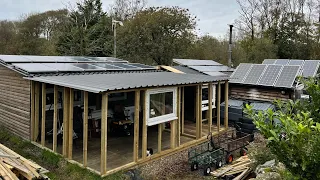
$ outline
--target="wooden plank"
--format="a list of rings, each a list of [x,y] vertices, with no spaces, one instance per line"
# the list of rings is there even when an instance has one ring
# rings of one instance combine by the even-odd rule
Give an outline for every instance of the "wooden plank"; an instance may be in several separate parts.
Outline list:
[[[58,115],[58,96],[59,96],[58,92],[58,88],[55,84],[54,87],[54,112],[53,116],[54,114],[53,121],[53,151],[56,152],[57,152],[57,131]]]
[[[68,159],[72,160],[73,144],[73,118],[74,102],[74,91],[71,87],[70,89],[69,100],[69,117],[68,124],[69,122],[68,127]]]
[[[140,92],[141,91],[137,90],[135,92],[135,104],[134,121],[134,148],[133,158],[134,162],[136,162],[138,161],[139,151],[139,120],[140,104]]]
[[[216,103],[217,111],[217,127],[219,133],[220,130],[221,114],[220,115],[221,109],[220,111],[221,106],[220,108],[221,100],[221,84],[219,80],[217,87],[218,85],[218,89],[217,96],[218,94],[217,101],[217,105]]]
[[[163,126],[162,128],[163,124],[164,123],[160,123],[159,125],[158,123],[158,152],[159,154],[162,150],[162,136]]]
[[[42,115],[41,128],[41,145],[44,146],[45,146],[45,132],[46,116],[46,84],[44,83],[42,83],[42,109],[41,107],[42,111]]]
[[[224,118],[225,116],[224,125],[227,130],[228,128],[228,101],[229,97],[228,96],[229,90],[228,86],[229,88],[229,84],[227,80],[225,83],[225,114]]]
[[[146,109],[147,104],[146,99],[147,99],[147,95],[146,91],[144,91],[143,102],[143,117],[142,134],[142,159],[146,159],[147,157],[147,151],[146,153],[147,149],[147,113],[148,113]]]
[[[88,150],[87,152],[88,140],[88,92],[86,91],[84,91],[84,105],[83,122],[83,166],[86,167],[87,167],[87,156]]]
[[[209,105],[208,110],[208,132],[211,133],[212,131],[212,105],[213,101],[212,103],[213,95],[213,84],[211,83],[209,83],[208,88],[208,101]]]
[[[108,125],[107,120],[108,113],[107,115],[108,105],[108,95],[107,93],[103,93],[102,97],[101,114],[101,166],[100,170],[102,175],[106,173],[107,171],[107,123]]]
[[[66,157],[67,157],[68,149],[68,131],[69,109],[69,95],[70,91],[68,87],[67,89],[65,86],[64,90],[63,101],[63,156]]]
[[[203,120],[202,115],[202,84],[200,84],[199,87],[199,120],[200,118],[199,125],[199,137],[202,137],[202,118]]]
[[[184,106],[185,106],[184,103],[185,105],[184,96],[184,87],[181,87],[181,132],[183,135],[184,131],[184,124],[185,116],[184,112],[185,114],[184,109],[185,109]]]
[[[171,130],[170,137],[170,145],[171,149],[174,149],[176,146],[176,140],[177,140],[176,136],[177,132],[176,134],[177,126],[176,128],[177,123],[177,119],[172,121],[171,122],[171,127],[170,125]]]
[[[33,135],[35,127],[34,128],[35,124],[35,96],[34,81],[31,81],[31,88],[30,92],[31,91],[30,95],[31,103],[30,101],[31,105],[31,115],[30,120],[31,118],[30,133],[30,138],[32,142],[34,140]]]
[[[35,82],[35,121],[34,132],[34,136],[33,140],[36,141],[37,141],[37,140],[39,133],[39,107],[40,91],[40,86],[38,82]]]
[[[176,73],[185,74],[185,73],[170,66],[160,66],[161,68],[171,72]]]

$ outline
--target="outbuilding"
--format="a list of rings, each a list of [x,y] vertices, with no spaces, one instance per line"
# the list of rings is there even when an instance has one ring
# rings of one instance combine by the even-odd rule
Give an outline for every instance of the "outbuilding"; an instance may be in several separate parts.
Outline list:
[[[31,141],[41,147],[62,155],[70,161],[104,176],[121,170],[130,168],[183,150],[205,141],[209,133],[218,134],[228,129],[228,76],[213,76],[194,74],[182,74],[162,71],[154,67],[109,57],[36,56],[0,55],[0,125],[18,135]],[[223,98],[226,99],[224,113],[225,120],[221,120],[220,109],[222,85],[225,92]],[[193,109],[193,115],[187,117],[185,109]],[[213,121],[212,112],[217,108],[217,117]],[[184,91],[189,87],[193,87],[194,91]],[[203,109],[207,110],[205,119],[202,113]]]

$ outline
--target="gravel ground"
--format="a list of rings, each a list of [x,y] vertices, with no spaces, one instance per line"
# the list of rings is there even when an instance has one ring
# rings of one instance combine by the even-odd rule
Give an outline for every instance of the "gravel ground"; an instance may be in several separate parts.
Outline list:
[[[165,157],[153,162],[149,163],[146,165],[140,168],[141,174],[144,180],[160,180],[164,179],[168,180],[173,179],[182,179],[186,180],[190,179],[208,179],[203,176],[201,171],[202,170],[193,172],[190,170],[190,166],[188,163],[188,152],[187,150],[175,154],[171,156]]]

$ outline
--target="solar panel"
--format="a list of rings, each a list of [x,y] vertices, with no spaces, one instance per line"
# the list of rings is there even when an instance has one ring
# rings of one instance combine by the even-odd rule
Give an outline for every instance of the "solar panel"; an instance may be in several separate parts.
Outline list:
[[[229,67],[225,66],[188,66],[191,68],[200,72],[211,72],[224,71],[228,71],[229,69]]]
[[[48,72],[56,72],[57,70],[48,66],[43,65],[45,64],[37,63],[15,63],[13,64],[14,68],[18,68],[27,72],[31,73]]]
[[[284,87],[291,88],[295,80],[300,68],[300,66],[294,65],[286,65],[288,66],[284,66],[275,84],[276,87]]]
[[[252,66],[252,67],[250,71],[246,77],[243,83],[246,84],[257,84],[260,78],[267,66],[266,64],[255,64],[253,65]]]
[[[223,65],[219,63],[212,60],[201,60],[185,59],[173,59],[173,63],[174,62],[181,65],[190,66],[208,66],[210,65],[212,66]]]
[[[27,58],[23,56],[13,55],[0,55],[0,59],[5,62],[7,63],[11,63],[26,62],[30,62],[30,59]]]
[[[264,72],[260,78],[259,82],[257,83],[260,85],[269,86],[273,86],[279,75],[283,67],[282,65],[268,65]]]
[[[91,63],[91,65],[98,66],[104,68],[108,70],[126,70],[123,68],[121,68],[113,65],[109,63]]]
[[[142,64],[136,63],[129,63],[129,65],[143,69],[157,69],[155,67]]]
[[[99,61],[103,62],[107,62],[122,63],[128,63],[128,61],[112,57],[86,57],[84,58],[90,59],[90,60],[99,62]]]
[[[229,75],[219,72],[202,72],[205,74],[212,76],[227,76]]]
[[[95,66],[90,64],[82,63],[73,63],[72,65],[80,68],[84,70],[85,71],[96,71],[98,70],[100,71],[107,70],[101,67]]]
[[[276,60],[277,59],[265,59],[262,64],[275,64]]]
[[[317,74],[319,67],[319,60],[306,60],[303,67],[302,76],[305,77],[313,77]]]
[[[129,69],[136,70],[141,68],[135,67],[133,65],[125,63],[116,63],[118,64],[113,64],[114,66],[119,67],[125,69]]]
[[[73,64],[67,63],[45,63],[41,64],[44,65],[56,70],[56,71],[61,72],[70,72],[80,71],[84,70],[80,68],[72,65]]]
[[[304,64],[304,60],[290,60],[288,65],[297,65],[302,66]]]
[[[233,73],[231,76],[231,78],[230,82],[233,83],[242,83],[246,76],[250,70],[252,66],[252,64],[242,63],[241,63]]]
[[[275,64],[282,65],[287,65],[289,63],[289,59],[277,59],[275,63]]]

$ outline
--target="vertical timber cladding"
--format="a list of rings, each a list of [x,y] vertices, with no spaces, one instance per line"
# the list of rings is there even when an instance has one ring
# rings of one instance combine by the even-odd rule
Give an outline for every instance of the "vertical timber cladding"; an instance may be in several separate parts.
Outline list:
[[[25,80],[22,75],[5,67],[0,66],[0,125],[6,128],[15,134],[20,136],[26,139],[30,139],[30,128],[31,124],[30,111],[30,88],[31,84],[29,80]]]

